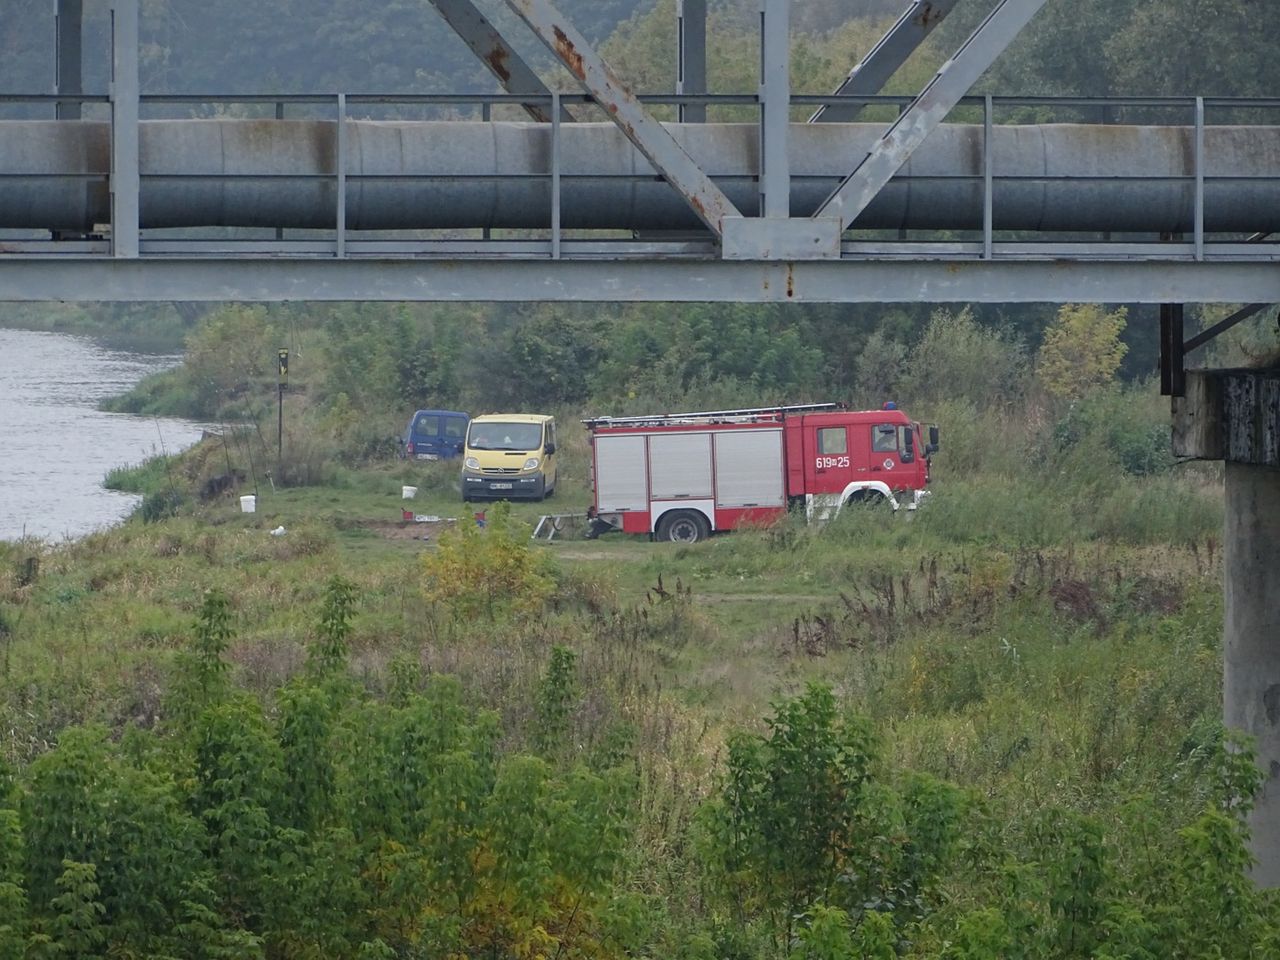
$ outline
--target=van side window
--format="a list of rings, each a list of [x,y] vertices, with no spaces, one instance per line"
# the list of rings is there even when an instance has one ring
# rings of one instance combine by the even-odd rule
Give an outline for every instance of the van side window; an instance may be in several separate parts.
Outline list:
[[[897,430],[894,425],[885,424],[872,426],[872,452],[894,452],[898,451]]]
[[[439,417],[435,416],[424,416],[418,418],[414,426],[414,433],[420,436],[429,437],[435,437],[439,435],[440,428]]]
[[[847,434],[846,427],[841,427],[821,428],[817,431],[818,435],[818,453],[826,455],[833,454],[847,454]]]
[[[548,421],[547,442],[552,445],[556,445],[556,432],[554,419],[553,421]]]
[[[445,421],[445,436],[452,438],[459,438],[463,437],[468,422],[458,417],[448,417]]]

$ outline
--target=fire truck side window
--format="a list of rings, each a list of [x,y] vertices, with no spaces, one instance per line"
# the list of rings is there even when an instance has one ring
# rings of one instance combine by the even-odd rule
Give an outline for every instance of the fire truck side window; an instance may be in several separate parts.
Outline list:
[[[822,428],[818,430],[818,453],[825,455],[847,453],[847,438],[846,427],[840,427]]]
[[[896,452],[898,448],[896,427],[892,425],[877,425],[872,428],[872,452]]]

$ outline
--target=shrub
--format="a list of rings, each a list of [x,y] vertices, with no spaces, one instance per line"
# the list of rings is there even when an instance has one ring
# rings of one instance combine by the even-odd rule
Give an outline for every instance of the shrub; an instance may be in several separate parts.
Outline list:
[[[1100,460],[1106,458],[1134,477],[1165,472],[1174,464],[1169,432],[1168,413],[1155,395],[1153,385],[1145,384],[1131,389],[1112,388],[1098,391],[1071,404],[1053,429],[1054,441],[1059,451],[1079,447],[1090,449]]]
[[[144,496],[138,510],[138,514],[145,523],[155,523],[176,516],[182,508],[186,502],[186,498],[176,490],[167,490],[148,494]]]
[[[464,617],[483,615],[491,619],[513,614],[527,614],[542,608],[555,588],[544,556],[532,548],[527,527],[511,519],[509,503],[501,502],[488,509],[485,528],[465,522],[442,535],[437,550],[425,558],[426,590],[429,599],[447,604]]]

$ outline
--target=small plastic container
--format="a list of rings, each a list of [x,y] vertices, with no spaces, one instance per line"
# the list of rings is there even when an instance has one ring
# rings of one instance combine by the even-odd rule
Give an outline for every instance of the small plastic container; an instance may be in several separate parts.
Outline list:
[[[240,506],[243,513],[256,513],[256,495],[240,496]]]
[[[418,491],[417,486],[402,486],[402,499],[409,500],[414,499]]]

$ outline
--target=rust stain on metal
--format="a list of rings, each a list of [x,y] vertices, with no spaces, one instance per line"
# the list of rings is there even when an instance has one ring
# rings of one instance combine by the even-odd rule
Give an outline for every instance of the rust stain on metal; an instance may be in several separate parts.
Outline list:
[[[555,39],[554,47],[557,55],[575,77],[585,82],[586,72],[582,55],[576,49],[575,45],[559,26],[552,26]]]
[[[494,73],[504,85],[510,81],[511,77],[510,71],[507,66],[509,50],[499,43],[493,47],[483,58]]]
[[[794,297],[794,264],[789,263],[787,267],[786,284],[786,295],[789,299]]]

